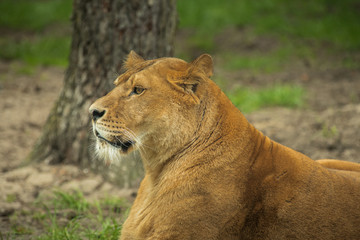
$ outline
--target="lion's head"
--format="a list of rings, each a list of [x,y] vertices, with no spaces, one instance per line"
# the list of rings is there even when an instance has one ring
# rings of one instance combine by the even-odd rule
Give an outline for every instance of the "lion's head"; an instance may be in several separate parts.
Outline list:
[[[175,58],[163,58],[152,60],[145,60],[132,51],[128,56],[124,66],[124,72],[114,82],[115,88],[105,96],[95,101],[91,106],[89,111],[92,117],[93,131],[97,140],[96,148],[99,155],[105,158],[117,158],[134,150],[140,150],[142,155],[161,154],[165,160],[189,141],[199,127],[199,119],[204,118],[203,114],[205,105],[203,100],[207,95],[206,83],[212,74],[213,66],[211,56],[203,54],[191,63]]]

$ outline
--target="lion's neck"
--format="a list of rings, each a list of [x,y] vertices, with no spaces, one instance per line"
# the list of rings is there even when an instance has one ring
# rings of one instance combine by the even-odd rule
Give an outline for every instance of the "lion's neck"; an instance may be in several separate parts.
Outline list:
[[[215,162],[222,163],[220,162],[229,161],[233,164],[242,165],[240,168],[245,167],[244,164],[248,164],[250,158],[253,153],[252,149],[256,147],[252,135],[253,128],[242,114],[227,98],[223,93],[219,93],[224,96],[214,95],[218,98],[215,102],[218,104],[210,104],[205,107],[206,111],[203,120],[198,129],[192,138],[175,151],[172,149],[160,149],[154,151],[143,157],[143,161],[146,175],[155,182],[168,171],[176,171],[180,172],[190,168],[205,167]],[[161,164],[151,164],[153,163],[163,163]]]
[[[197,131],[185,141],[178,140],[174,142],[181,142],[181,146],[173,146],[159,145],[152,151],[147,151],[147,154],[142,155],[146,175],[156,183],[167,171],[176,171],[181,172],[192,168],[213,166],[219,164],[231,166],[235,169],[256,169],[257,165],[263,171],[268,164],[268,171],[272,171],[274,155],[283,154],[297,155],[298,153],[279,144],[271,140],[250,124],[244,116],[217,87],[211,92],[209,91],[210,98],[206,101],[207,105],[203,107],[203,116]]]
[[[272,140],[254,127],[251,125],[251,134],[253,145],[251,152],[252,152],[248,157],[250,169],[248,182],[253,184],[248,185],[249,189],[253,187],[255,188],[248,191],[256,192],[259,194],[265,194],[258,191],[257,187],[265,184],[274,184],[274,186],[279,183],[281,179],[286,177],[287,181],[295,177],[296,172],[290,171],[300,165],[299,169],[304,169],[304,176],[312,171],[311,169],[315,167],[312,159],[303,154],[285,146]],[[271,189],[275,189],[273,186]]]

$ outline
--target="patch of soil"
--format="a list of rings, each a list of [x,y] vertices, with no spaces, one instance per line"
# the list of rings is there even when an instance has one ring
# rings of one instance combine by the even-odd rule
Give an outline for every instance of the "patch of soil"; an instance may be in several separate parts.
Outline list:
[[[264,109],[253,113],[247,116],[248,120],[254,124],[261,131],[272,139],[305,154],[313,159],[322,159],[327,158],[334,159],[341,159],[356,162],[360,162],[359,156],[360,152],[360,104],[349,104],[342,107],[336,108],[330,108],[321,112],[310,110],[296,110],[281,108]]]
[[[0,62],[0,100],[1,98],[0,107],[2,110],[2,123],[0,126],[0,144],[1,148],[0,153],[0,172],[8,171],[18,166],[21,161],[25,158],[35,141],[39,136],[43,125],[51,108],[59,93],[63,83],[63,69],[55,68],[49,68],[37,69],[33,75],[26,75],[13,73],[12,69],[21,67],[18,63],[8,63]]]

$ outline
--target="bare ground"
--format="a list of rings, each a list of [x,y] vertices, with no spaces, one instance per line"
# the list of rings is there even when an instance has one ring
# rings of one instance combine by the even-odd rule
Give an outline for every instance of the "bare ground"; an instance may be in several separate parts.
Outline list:
[[[65,165],[49,166],[43,163],[19,168],[25,158],[41,132],[42,127],[50,110],[58,96],[62,86],[64,69],[58,68],[39,68],[31,75],[18,74],[14,69],[19,63],[0,62],[0,107],[1,111],[0,143],[0,233],[6,234],[16,222],[10,219],[13,214],[23,209],[31,209],[31,205],[38,196],[49,193],[54,187],[62,189],[66,191],[78,188],[82,190],[87,198],[98,198],[109,194],[119,196],[131,196],[134,190],[122,190],[84,169],[79,169],[75,166]],[[271,138],[283,144],[306,154],[314,159],[327,158],[334,158],[360,162],[360,70],[353,70],[337,68],[333,69],[326,67],[319,68],[300,63],[280,73],[267,75],[252,75],[240,71],[235,73],[227,73],[217,68],[215,72],[231,79],[235,83],[257,87],[278,82],[291,82],[299,84],[308,91],[306,108],[298,109],[274,108],[261,110],[247,115],[249,121]],[[32,223],[25,217],[16,221]],[[8,196],[16,196],[10,200]]]

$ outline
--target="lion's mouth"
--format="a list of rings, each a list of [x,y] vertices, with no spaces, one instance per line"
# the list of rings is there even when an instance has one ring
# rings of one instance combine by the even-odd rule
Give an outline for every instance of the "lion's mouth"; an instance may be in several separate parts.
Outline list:
[[[106,142],[112,146],[117,148],[121,149],[122,152],[126,153],[135,143],[134,141],[130,140],[126,141],[122,141],[118,139],[114,140],[116,141],[111,141],[105,138],[98,133],[100,132],[95,131],[95,135],[100,139]]]

